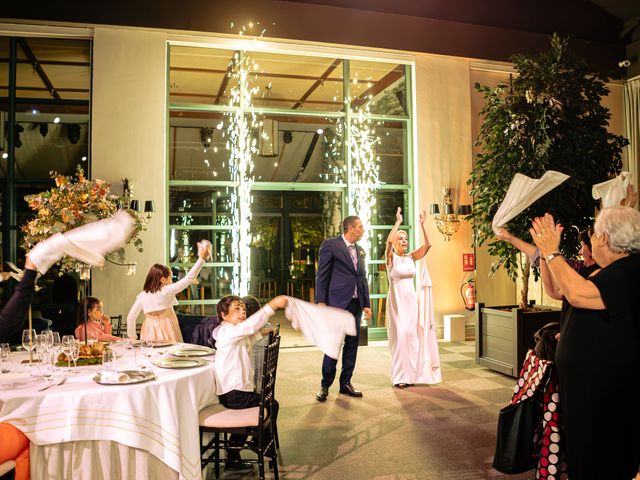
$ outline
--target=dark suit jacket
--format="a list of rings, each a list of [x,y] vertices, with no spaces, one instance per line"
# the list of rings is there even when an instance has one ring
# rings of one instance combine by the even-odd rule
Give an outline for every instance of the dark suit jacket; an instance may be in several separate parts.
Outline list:
[[[340,236],[325,240],[320,246],[318,264],[318,269],[316,275],[316,286],[315,299],[316,303],[324,303],[330,306],[344,309],[350,304],[354,291],[357,286],[359,303],[362,308],[370,307],[370,303],[367,278],[365,266],[365,252],[360,246],[356,246],[358,261],[358,269],[354,269],[352,258],[341,234]]]

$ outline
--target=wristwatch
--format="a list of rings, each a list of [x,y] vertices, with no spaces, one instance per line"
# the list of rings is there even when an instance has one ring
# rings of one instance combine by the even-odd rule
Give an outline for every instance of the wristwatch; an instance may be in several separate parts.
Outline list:
[[[562,256],[561,252],[552,252],[545,257],[546,262],[548,263],[555,258],[558,257]]]

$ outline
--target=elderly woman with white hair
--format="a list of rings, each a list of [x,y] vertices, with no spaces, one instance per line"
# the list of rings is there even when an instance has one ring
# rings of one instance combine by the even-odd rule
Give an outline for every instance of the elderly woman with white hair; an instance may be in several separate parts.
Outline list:
[[[550,214],[534,219],[531,230],[532,237],[560,289],[572,306],[563,325],[555,357],[560,381],[561,404],[566,418],[567,459],[570,480],[594,479],[627,480],[640,477],[640,404],[636,393],[640,384],[640,290],[637,285],[640,272],[640,213],[631,207],[617,206],[603,209],[597,217],[591,239],[593,257],[602,268],[585,279],[573,270],[563,258],[559,250],[563,227],[555,222]]]

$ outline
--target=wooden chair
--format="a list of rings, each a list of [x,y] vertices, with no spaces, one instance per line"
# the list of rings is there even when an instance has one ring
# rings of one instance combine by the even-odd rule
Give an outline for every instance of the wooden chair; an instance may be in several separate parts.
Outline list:
[[[270,334],[268,343],[265,347],[262,381],[259,406],[245,409],[227,409],[219,404],[209,406],[200,411],[199,416],[201,455],[201,464],[203,469],[213,461],[216,478],[220,478],[221,449],[227,451],[232,448],[240,450],[247,449],[256,452],[258,459],[243,459],[243,462],[258,463],[260,480],[265,480],[265,471],[264,464],[266,455],[271,458],[269,464],[273,471],[274,479],[279,479],[277,458],[278,452],[277,430],[274,418],[274,392],[280,341],[280,335]],[[244,445],[238,447],[230,446],[227,437],[232,434],[248,435]],[[204,438],[204,432],[212,433],[213,437],[205,445]]]
[[[118,315],[116,316],[110,316],[111,321],[112,325],[112,334],[119,337],[121,336],[122,320],[122,315]]]

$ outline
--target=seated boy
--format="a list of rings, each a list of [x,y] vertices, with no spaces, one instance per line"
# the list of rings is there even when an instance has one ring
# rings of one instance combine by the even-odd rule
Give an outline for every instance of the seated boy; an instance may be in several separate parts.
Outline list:
[[[230,409],[241,409],[259,406],[260,395],[255,392],[254,377],[254,371],[251,352],[253,344],[262,337],[261,330],[276,310],[285,308],[288,301],[287,296],[278,296],[271,300],[262,308],[247,319],[245,305],[239,296],[229,295],[220,299],[217,305],[217,315],[221,323],[213,332],[213,336],[216,342],[216,356],[215,369],[217,385],[217,394],[223,406]],[[231,448],[227,453],[227,458],[225,470],[239,472],[252,470],[252,465],[241,461],[239,450]],[[245,440],[246,436],[233,434],[230,439],[231,446],[241,445]],[[278,403],[275,402],[274,422],[277,418]]]

